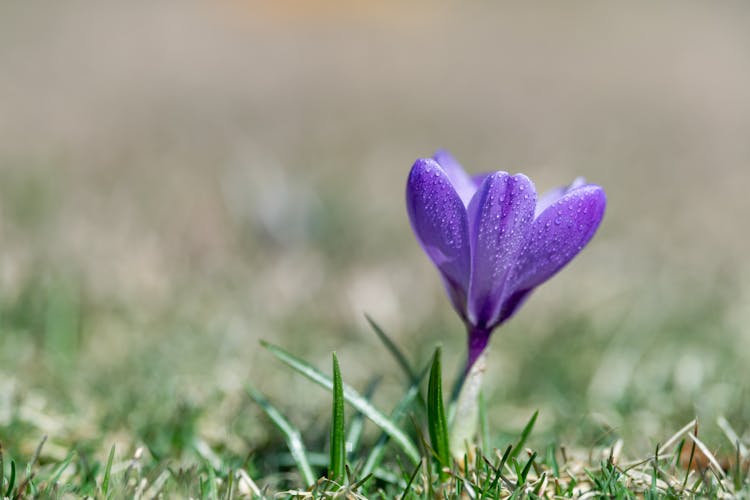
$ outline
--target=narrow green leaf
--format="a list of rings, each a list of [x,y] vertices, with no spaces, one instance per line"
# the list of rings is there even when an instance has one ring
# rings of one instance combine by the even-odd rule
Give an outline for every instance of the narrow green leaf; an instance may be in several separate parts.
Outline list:
[[[414,470],[410,476],[405,488],[400,496],[400,500],[404,500],[407,496],[410,491],[411,491],[411,487],[422,465],[421,463],[416,466]]]
[[[227,474],[227,486],[225,494],[225,500],[232,500],[234,493],[234,487],[235,473],[231,468]]]
[[[71,450],[66,457],[55,469],[47,483],[44,489],[45,493],[49,492],[56,485],[60,478],[62,474],[69,465],[76,454],[75,450]]]
[[[372,474],[368,474],[363,477],[350,485],[350,491],[356,491],[360,488],[371,479],[371,478],[375,476]]]
[[[659,443],[657,443],[655,450],[655,454],[652,463],[652,474],[651,489],[652,493],[657,494],[658,465],[659,455],[660,448],[659,450]]]
[[[206,498],[208,494],[207,489],[207,481],[203,479],[202,475],[198,478],[199,482],[199,487],[200,497],[202,498]]]
[[[115,445],[113,444],[110,451],[104,473],[101,489],[103,496],[106,498],[109,491],[109,487],[112,467],[114,459],[115,451]]]
[[[211,500],[219,500],[218,497],[217,480],[216,475],[214,469],[210,464],[206,462],[205,464],[208,470],[208,478],[209,486],[208,495]]]
[[[347,455],[351,461],[358,451],[361,439],[364,429],[364,424],[365,416],[360,412],[356,412],[350,420],[349,428],[346,437],[346,445]],[[368,384],[364,392],[364,397],[370,401],[381,378],[378,377],[371,380]]]
[[[376,334],[396,360],[399,365],[406,375],[409,382],[413,384],[417,377],[417,375],[411,367],[405,355],[378,324],[367,314],[364,315],[366,319]]]
[[[742,455],[742,445],[738,438],[736,442],[736,446],[735,463],[733,476],[733,480],[735,491],[740,491],[743,483],[743,479],[741,471]]]
[[[333,362],[333,382],[332,415],[330,437],[330,449],[329,472],[328,478],[332,481],[341,484],[344,479],[345,460],[346,456],[345,443],[343,383],[339,365],[335,351],[332,356]]]
[[[548,446],[547,451],[546,464],[551,468],[553,477],[559,477],[560,473],[559,465],[557,461],[556,454],[556,445],[552,444]]]
[[[419,462],[419,452],[408,436],[392,421],[352,388],[343,383],[343,394],[346,401],[363,414],[384,431],[396,442],[411,461],[415,464]],[[262,345],[278,359],[285,364],[310,380],[329,390],[333,390],[333,380],[307,363],[275,345],[262,341]]]
[[[536,458],[537,454],[538,453],[534,452],[522,470],[520,474],[520,481],[519,479],[520,484],[525,484],[526,480],[527,477],[533,463]]]
[[[433,472],[432,461],[429,456],[434,455],[434,451],[428,442],[422,431],[421,427],[414,422],[418,440],[424,458],[422,460],[422,465],[424,469],[423,481],[427,486],[425,498],[436,498],[437,496],[434,490]],[[414,419],[413,414],[410,418]]]
[[[547,472],[543,472],[539,479],[537,484],[534,490],[534,495],[538,497],[540,495],[541,491],[542,485],[544,485],[547,474]]]
[[[676,467],[678,466],[680,462],[680,458],[682,457],[682,451],[685,444],[685,440],[684,438],[679,441],[679,442],[677,446],[673,455],[674,456],[673,461],[673,466]]]
[[[5,497],[10,497],[13,490],[15,484],[16,472],[15,460],[11,460],[10,470],[10,474],[9,478],[8,487],[5,494]]]
[[[695,441],[692,441],[691,449],[687,465],[684,479],[682,485],[681,491],[685,492],[684,491],[687,485],[688,480],[693,462],[695,454],[696,445]],[[697,429],[697,422],[696,427]]]
[[[442,392],[441,359],[441,350],[439,346],[435,352],[429,378],[427,403],[428,419],[428,428],[430,437],[431,445],[435,452],[439,463],[441,480],[447,480],[450,475],[443,471],[443,467],[450,467],[451,462],[451,458],[448,436],[448,428]]]
[[[311,485],[315,482],[315,478],[306,455],[306,450],[301,438],[300,433],[264,396],[251,386],[247,385],[246,389],[249,395],[264,411],[284,436],[287,446],[295,462],[306,485]]]
[[[479,500],[483,500],[489,492],[494,491],[497,487],[499,482],[502,477],[502,471],[505,464],[510,454],[512,447],[510,444],[506,449],[497,468],[496,469],[490,465],[490,469],[494,469],[494,477],[488,489],[483,490],[482,494]]]
[[[428,365],[419,376],[417,380],[409,389],[399,402],[391,413],[390,417],[391,421],[397,424],[405,415],[407,411],[412,405],[412,403],[419,394],[420,384],[427,372]],[[369,455],[361,472],[363,476],[374,472],[381,462],[386,446],[390,438],[388,434],[383,432],[371,450]]]
[[[514,459],[518,457],[519,453],[523,450],[523,447],[533,429],[538,416],[538,410],[536,410],[524,428],[518,441],[511,451],[510,458]]]

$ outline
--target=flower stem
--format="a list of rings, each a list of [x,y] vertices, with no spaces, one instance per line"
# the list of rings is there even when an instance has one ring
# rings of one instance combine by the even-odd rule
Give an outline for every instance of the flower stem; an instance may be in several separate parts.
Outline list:
[[[474,327],[470,327],[468,333],[468,355],[466,369],[466,373],[468,374],[474,364],[487,347],[491,331],[486,329]]]

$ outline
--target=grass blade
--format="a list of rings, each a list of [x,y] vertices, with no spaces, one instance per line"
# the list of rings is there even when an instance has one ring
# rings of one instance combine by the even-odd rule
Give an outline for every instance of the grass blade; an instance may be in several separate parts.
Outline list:
[[[50,493],[57,485],[62,475],[65,470],[69,466],[76,454],[75,450],[71,450],[66,457],[55,469],[47,483],[43,491],[44,495]]]
[[[421,463],[416,466],[414,470],[410,476],[406,486],[403,490],[401,495],[397,498],[404,500],[407,496],[411,490],[412,485],[422,465]]]
[[[343,394],[346,401],[389,435],[399,446],[409,459],[415,464],[419,463],[420,457],[417,448],[406,434],[392,421],[352,388],[343,383]],[[282,362],[310,380],[329,390],[333,390],[333,380],[307,363],[275,345],[262,341],[261,344]]]
[[[358,450],[364,429],[364,424],[365,416],[360,412],[356,412],[350,421],[349,428],[346,437],[346,447],[347,455],[350,460],[355,456]],[[379,384],[380,378],[373,378],[368,384],[364,392],[364,397],[369,400],[371,400],[378,384]]]
[[[409,389],[399,402],[391,413],[390,417],[391,421],[398,423],[403,418],[415,399],[419,394],[420,383],[428,371],[426,367],[413,385]],[[384,431],[373,447],[366,461],[361,473],[363,476],[374,472],[377,467],[381,462],[385,447],[389,440],[389,436]]]
[[[208,476],[208,495],[211,500],[218,500],[217,478],[213,467],[208,463],[206,463],[207,472]]]
[[[525,485],[528,474],[529,473],[533,463],[536,458],[537,454],[538,453],[534,452],[529,459],[522,470],[519,477],[519,485]]]
[[[376,334],[396,360],[398,364],[407,376],[409,383],[413,384],[418,377],[416,372],[411,367],[405,355],[378,324],[367,314],[364,315],[366,319]]]
[[[329,479],[337,483],[341,484],[344,478],[345,460],[346,455],[345,444],[344,413],[344,407],[343,384],[340,368],[335,351],[332,356],[333,362],[333,383],[332,414],[330,442]]]
[[[111,448],[106,466],[104,473],[101,489],[103,496],[106,498],[109,491],[109,487],[112,467],[114,459],[115,451],[115,444]]]
[[[4,497],[10,497],[13,490],[14,484],[15,486],[16,470],[15,461],[11,460],[10,470],[10,474],[8,482],[8,486]]]
[[[696,443],[692,441],[691,449],[688,462],[685,468],[685,476],[682,484],[681,491],[685,492],[684,491],[687,486],[695,455]]]
[[[479,500],[484,500],[489,492],[495,491],[502,476],[502,471],[505,464],[510,454],[512,447],[513,446],[509,445],[503,455],[496,469],[489,462],[490,469],[494,470],[494,477],[488,489],[483,490],[482,495]]]
[[[688,433],[688,437],[695,443],[698,448],[705,456],[711,468],[719,480],[724,479],[726,475],[723,469],[713,454],[710,450],[702,441],[698,439],[696,435],[692,433]]]
[[[224,496],[225,500],[232,500],[233,496],[234,485],[235,475],[234,471],[230,468],[227,475],[227,484],[226,491]]]
[[[441,350],[439,346],[435,352],[429,378],[427,403],[428,421],[428,428],[430,437],[431,445],[438,459],[440,467],[440,476],[443,481],[449,479],[449,474],[443,471],[443,467],[450,467],[451,459],[448,435],[448,428],[442,392],[441,361]]]
[[[249,395],[264,411],[284,436],[287,446],[299,470],[306,485],[311,485],[315,482],[315,478],[306,455],[306,450],[300,436],[300,432],[293,426],[288,421],[266,398],[255,389],[248,385],[246,389]]]
[[[524,428],[518,441],[511,451],[510,458],[515,459],[523,449],[523,447],[533,429],[538,416],[539,411],[536,410]]]

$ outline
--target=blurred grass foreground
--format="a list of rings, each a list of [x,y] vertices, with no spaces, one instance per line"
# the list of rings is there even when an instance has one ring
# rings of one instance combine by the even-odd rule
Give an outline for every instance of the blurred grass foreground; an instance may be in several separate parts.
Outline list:
[[[4,459],[0,488],[7,486],[13,458],[20,477],[46,435],[34,466],[43,477],[70,478],[70,494],[108,496],[100,485],[113,444],[112,477],[142,468],[150,493],[159,494],[168,474],[185,495],[213,494],[209,481],[236,469],[272,489],[302,486],[276,429],[244,390],[251,381],[299,428],[310,450],[326,449],[331,395],[300,380],[258,345],[261,338],[282,346],[327,373],[335,349],[345,382],[363,392],[373,377],[383,377],[372,398],[375,406],[391,409],[404,390],[399,370],[363,318],[370,314],[421,368],[440,342],[446,377],[458,371],[465,353],[464,332],[410,231],[404,207],[404,182],[412,161],[441,147],[451,149],[470,171],[524,171],[542,191],[582,175],[606,188],[610,204],[600,233],[575,262],[536,293],[520,313],[492,337],[485,386],[489,427],[498,450],[515,441],[535,409],[540,413],[527,445],[543,450],[551,443],[585,451],[622,441],[626,457],[641,458],[695,417],[715,456],[733,456],[736,447],[716,423],[724,417],[746,446],[750,441],[750,281],[747,184],[750,179],[750,9],[746,3],[608,4],[409,2],[304,4],[293,2],[28,2],[12,0],[0,3],[0,442]],[[378,429],[365,427],[364,441],[376,439]]]

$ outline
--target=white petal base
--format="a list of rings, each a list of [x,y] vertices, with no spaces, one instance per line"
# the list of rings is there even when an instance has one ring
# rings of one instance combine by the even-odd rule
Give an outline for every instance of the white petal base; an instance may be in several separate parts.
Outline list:
[[[472,457],[479,419],[479,396],[483,377],[486,370],[486,349],[477,359],[466,376],[457,399],[453,419],[450,438],[451,448],[455,460],[459,463],[463,463],[464,453]]]

